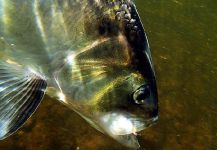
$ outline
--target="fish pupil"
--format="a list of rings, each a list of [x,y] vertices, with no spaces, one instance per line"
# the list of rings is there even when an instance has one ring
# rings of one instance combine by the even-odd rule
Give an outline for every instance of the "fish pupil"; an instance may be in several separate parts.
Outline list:
[[[136,104],[145,104],[147,99],[150,95],[150,90],[149,86],[143,86],[141,87],[134,92],[133,97],[134,100]]]

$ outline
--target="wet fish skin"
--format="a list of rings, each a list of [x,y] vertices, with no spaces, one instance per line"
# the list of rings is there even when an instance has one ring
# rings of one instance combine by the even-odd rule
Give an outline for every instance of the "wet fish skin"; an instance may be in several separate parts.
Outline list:
[[[17,66],[19,73],[24,75],[17,79],[35,81],[31,85],[40,89],[42,95],[44,92],[44,87],[39,86],[38,82],[46,82],[47,88],[46,93],[53,96],[80,115],[99,131],[109,135],[124,145],[131,147],[138,148],[139,146],[135,133],[142,130],[155,123],[158,117],[158,102],[155,75],[148,42],[144,29],[135,6],[133,2],[129,0],[64,0],[33,0],[29,1],[21,0],[12,1],[0,0],[0,38],[1,36],[0,50],[2,66],[7,65]],[[7,129],[7,123],[0,122],[0,135],[2,139],[15,132],[26,120],[25,118],[18,127],[14,121],[4,114],[4,109],[0,109],[0,121],[4,118],[8,118],[5,122],[10,123],[16,127],[11,130]],[[30,99],[25,98],[25,91],[23,91],[19,100],[21,102],[30,102],[36,100],[40,101],[42,98],[34,97]],[[0,95],[6,96],[10,91],[8,87],[0,91]],[[19,111],[29,111],[32,113],[37,107],[36,106],[28,110],[22,109]],[[18,106],[14,105],[10,105],[9,109],[16,110]],[[11,86],[3,84],[4,80],[1,80],[0,87]],[[0,66],[0,79],[4,77],[4,72],[1,73],[1,64]],[[18,108],[26,107],[25,103]],[[16,103],[15,100],[6,103]],[[40,78],[36,82],[34,78]],[[10,70],[6,72],[14,72]],[[7,79],[13,83],[11,79]]]

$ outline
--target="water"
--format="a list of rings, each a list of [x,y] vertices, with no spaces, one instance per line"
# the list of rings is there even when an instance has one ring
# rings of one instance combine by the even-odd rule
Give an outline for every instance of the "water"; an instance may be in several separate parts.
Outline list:
[[[213,0],[208,0],[204,1],[200,0],[146,0],[137,0],[137,6],[147,32],[152,51],[152,55],[157,76],[158,88],[159,92],[160,118],[158,124],[146,130],[141,134],[140,138],[142,149],[153,150],[180,150],[184,149],[189,150],[212,150],[217,149],[217,58],[217,1]],[[127,149],[113,140],[91,128],[86,122],[73,112],[49,97],[46,97],[37,111],[21,130],[16,134],[5,140],[0,142],[0,149],[5,150],[39,150],[118,150]]]

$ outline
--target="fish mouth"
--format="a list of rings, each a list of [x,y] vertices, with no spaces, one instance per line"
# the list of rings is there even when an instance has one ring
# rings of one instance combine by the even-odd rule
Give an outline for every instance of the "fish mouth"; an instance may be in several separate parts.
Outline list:
[[[105,131],[110,135],[126,135],[133,134],[137,135],[137,132],[139,132],[153,125],[157,122],[158,118],[158,116],[153,117],[148,119],[137,118],[137,117],[124,114],[120,113],[116,113],[112,112],[105,115],[101,118],[101,124]]]
[[[141,120],[141,123],[140,121],[141,126],[137,126],[136,129],[136,133],[141,131],[147,128],[152,126],[157,123],[158,119],[158,116],[155,116],[155,117],[145,120]]]
[[[149,119],[136,118],[135,116],[132,116],[121,113],[116,113],[112,112],[102,116],[101,121],[101,126],[107,134],[111,137],[116,140],[123,145],[134,149],[139,149],[140,147],[140,145],[137,139],[138,132],[139,132],[153,125],[157,122],[158,118],[158,116],[155,116]]]

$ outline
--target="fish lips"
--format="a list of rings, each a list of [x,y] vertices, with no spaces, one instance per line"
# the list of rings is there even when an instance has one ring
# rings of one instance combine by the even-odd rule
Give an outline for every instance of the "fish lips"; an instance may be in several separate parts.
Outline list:
[[[143,130],[148,127],[153,126],[151,125],[155,124],[158,119],[158,116],[153,117],[148,119],[140,118],[137,117],[137,116],[129,114],[125,112],[108,112],[100,117],[100,124],[103,129],[110,135],[114,136],[115,135],[122,135],[135,134],[136,136],[136,133]]]
[[[120,143],[126,146],[131,148],[136,149],[140,148],[140,145],[137,139],[137,133],[143,130],[148,127],[153,126],[151,125],[155,124],[158,119],[158,116],[148,119],[142,119],[124,112],[108,112],[100,117],[100,121],[99,119],[101,129],[102,129],[111,137],[116,140]]]

